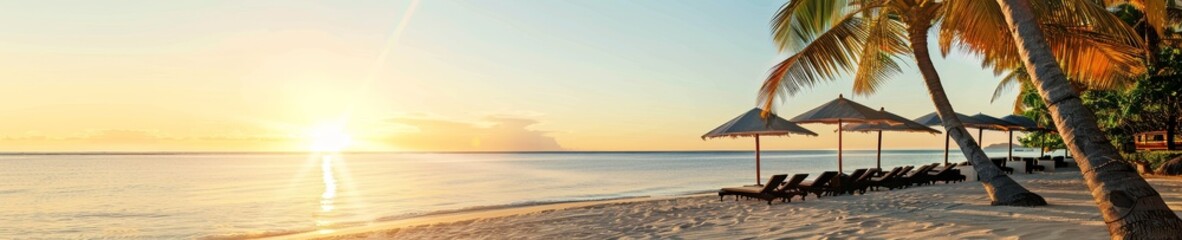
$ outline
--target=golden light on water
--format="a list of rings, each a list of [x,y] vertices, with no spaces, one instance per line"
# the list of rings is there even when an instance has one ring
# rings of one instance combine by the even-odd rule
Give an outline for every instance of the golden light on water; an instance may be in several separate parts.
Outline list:
[[[321,196],[320,207],[321,205],[321,211],[326,213],[330,212],[334,209],[333,204],[333,200],[335,199],[337,190],[337,185],[335,177],[333,173],[333,162],[336,156],[332,155],[322,156],[322,161],[321,165],[324,187],[324,191]]]
[[[334,202],[337,196],[337,179],[334,173],[335,171],[334,163],[339,159],[337,153],[319,154],[322,179],[323,183],[323,191],[320,197],[320,210],[315,221],[315,226],[318,228],[317,233],[323,234],[335,232],[332,228],[334,223],[330,218],[336,214],[332,213],[335,209]]]

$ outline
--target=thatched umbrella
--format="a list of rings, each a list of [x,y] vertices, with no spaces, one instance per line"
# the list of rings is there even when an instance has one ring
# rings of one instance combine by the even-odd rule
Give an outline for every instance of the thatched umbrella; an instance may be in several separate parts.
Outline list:
[[[755,138],[756,148],[756,185],[761,184],[760,179],[760,136],[786,136],[792,134],[797,134],[817,136],[817,134],[779,117],[774,114],[770,114],[765,118],[761,116],[763,109],[755,108],[723,124],[711,131],[701,136],[702,139],[722,137],[744,137],[751,136]]]
[[[882,136],[882,131],[922,132],[927,132],[933,134],[942,133],[937,130],[886,111],[885,108],[880,108],[879,112],[890,118],[903,123],[901,124],[894,125],[883,123],[857,123],[847,124],[843,127],[845,131],[849,131],[868,132],[873,131],[877,132],[878,136],[876,160],[876,168],[882,169],[881,164]]]
[[[839,173],[843,171],[842,166],[842,139],[843,125],[846,123],[881,123],[891,125],[903,124],[902,122],[888,117],[883,113],[847,99],[840,95],[839,98],[824,104],[797,116],[790,120],[799,123],[813,123],[838,124],[838,167]]]
[[[1013,124],[1007,130],[1009,137],[1009,158],[1012,159],[1013,157],[1013,151],[1012,147],[1013,137],[1013,131],[1017,130],[1020,131],[1032,132],[1033,131],[1055,131],[1051,129],[1038,126],[1036,122],[1029,118],[1023,116],[1017,115],[1008,115],[1000,119]]]
[[[1019,127],[1013,123],[981,113],[977,114],[969,117],[976,119],[984,124],[976,126],[975,127],[979,130],[978,143],[984,146],[983,139],[983,130],[987,129],[994,130],[1003,131],[1007,131],[1012,128]]]
[[[933,112],[917,118],[912,121],[914,121],[927,126],[943,126],[942,121],[936,112]],[[988,125],[974,118],[956,112],[956,117],[960,120],[965,127],[984,127]],[[948,164],[950,144],[950,135],[945,131],[946,139],[945,143],[944,160],[945,164]]]

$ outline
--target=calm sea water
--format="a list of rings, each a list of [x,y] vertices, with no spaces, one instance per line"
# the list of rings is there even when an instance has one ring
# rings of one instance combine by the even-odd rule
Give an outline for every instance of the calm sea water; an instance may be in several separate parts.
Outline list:
[[[244,237],[296,232],[323,231],[437,212],[554,202],[684,194],[716,190],[720,187],[755,183],[752,152],[642,152],[632,153],[410,153],[318,155],[300,154],[188,154],[160,155],[0,155],[0,235],[4,238],[137,238],[152,239]],[[835,151],[780,151],[763,153],[763,177],[778,173],[815,173],[836,168]],[[883,152],[883,166],[916,165],[943,161],[943,150],[896,150]],[[845,151],[845,170],[874,166],[874,151]],[[964,161],[959,152],[952,152],[952,161]],[[1003,156],[1005,152],[991,152],[990,156]],[[1026,157],[1037,153],[1018,152]]]

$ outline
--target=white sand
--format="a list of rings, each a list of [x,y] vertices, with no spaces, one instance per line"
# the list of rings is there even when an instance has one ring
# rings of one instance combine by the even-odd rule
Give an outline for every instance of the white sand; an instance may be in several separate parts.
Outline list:
[[[981,186],[974,182],[934,185],[891,191],[876,191],[861,195],[814,198],[801,202],[767,204],[757,200],[722,201],[714,194],[681,197],[559,204],[452,214],[382,223],[371,226],[334,232],[287,236],[283,238],[310,238],[327,237],[345,239],[566,239],[570,238],[615,239],[655,238],[666,239],[750,239],[801,238],[874,239],[891,238],[914,239],[926,238],[947,239],[1107,239],[1107,233],[1097,209],[1077,171],[1020,175],[1014,178],[1028,188],[1046,198],[1050,205],[1036,208],[990,206]],[[1182,214],[1182,182],[1175,179],[1151,178],[1151,182],[1164,197],[1176,214]]]

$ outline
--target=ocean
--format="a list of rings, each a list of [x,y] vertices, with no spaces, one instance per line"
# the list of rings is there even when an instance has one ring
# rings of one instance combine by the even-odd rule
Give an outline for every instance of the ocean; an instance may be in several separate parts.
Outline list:
[[[754,156],[751,151],[725,151],[717,152],[558,152],[536,153],[434,153],[256,154],[231,153],[123,154],[7,154],[0,157],[0,238],[126,238],[153,239],[254,237],[314,231],[330,232],[336,229],[436,213],[561,202],[714,192],[717,188],[755,183]],[[831,150],[763,151],[762,174],[765,181],[772,174],[816,173],[836,169],[836,152]],[[943,162],[943,150],[884,150],[883,167]],[[874,167],[874,150],[846,150],[844,170]],[[950,155],[953,162],[965,161],[955,149]],[[990,156],[1005,156],[1005,151],[988,151]],[[1032,156],[1038,154],[1026,151],[1015,155]]]

